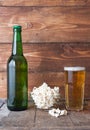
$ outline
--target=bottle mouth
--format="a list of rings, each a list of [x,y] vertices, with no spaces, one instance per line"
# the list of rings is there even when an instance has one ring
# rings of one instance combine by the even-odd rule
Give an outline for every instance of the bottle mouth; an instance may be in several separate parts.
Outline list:
[[[22,30],[22,26],[18,25],[14,25],[13,28],[14,31],[21,31]]]

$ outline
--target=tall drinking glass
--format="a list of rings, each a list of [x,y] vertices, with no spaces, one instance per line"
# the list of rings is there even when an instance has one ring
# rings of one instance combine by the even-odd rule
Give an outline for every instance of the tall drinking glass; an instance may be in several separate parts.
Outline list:
[[[66,109],[69,110],[74,110],[78,111],[83,110],[84,98],[84,94],[85,78],[85,67],[64,67],[65,77],[65,95]]]

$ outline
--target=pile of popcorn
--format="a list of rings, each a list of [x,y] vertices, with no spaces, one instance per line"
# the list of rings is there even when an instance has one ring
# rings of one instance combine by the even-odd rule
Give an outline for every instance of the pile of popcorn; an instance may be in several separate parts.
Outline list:
[[[39,88],[34,87],[31,93],[31,97],[33,98],[34,102],[37,107],[38,108],[43,109],[47,109],[53,106],[57,101],[58,98],[59,100],[60,96],[59,87],[50,88],[48,85],[49,84],[43,83],[42,85],[38,87]]]
[[[31,93],[31,96],[34,101],[34,102],[37,107],[37,108],[44,109],[48,109],[52,107],[57,103],[58,99],[60,99],[60,96],[59,87],[56,87],[52,88],[47,85],[49,84],[43,83],[42,85],[38,87],[39,88],[34,87]],[[57,108],[53,108],[49,110],[48,111],[48,112],[51,116],[58,117],[63,115],[67,115],[67,111],[65,110],[60,110],[59,108],[55,109]]]

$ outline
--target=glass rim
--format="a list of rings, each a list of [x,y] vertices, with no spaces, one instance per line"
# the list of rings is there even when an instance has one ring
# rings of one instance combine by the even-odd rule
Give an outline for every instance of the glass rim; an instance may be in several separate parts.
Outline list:
[[[84,67],[77,66],[73,67],[64,67],[64,71],[83,71],[87,68]]]

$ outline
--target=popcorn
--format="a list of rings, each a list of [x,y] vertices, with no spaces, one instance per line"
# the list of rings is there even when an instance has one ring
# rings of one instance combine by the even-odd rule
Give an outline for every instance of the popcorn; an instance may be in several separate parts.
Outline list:
[[[65,110],[61,110],[60,116],[61,115],[67,115],[67,111]]]
[[[65,110],[60,110],[58,107],[57,109],[53,108],[54,109],[49,110],[49,114],[52,116],[57,117],[64,115],[67,115],[67,111]]]
[[[31,93],[31,97],[33,98],[34,102],[37,107],[38,108],[47,109],[53,106],[56,102],[56,100],[60,98],[59,87],[50,88],[46,83],[43,83],[42,85],[38,87],[39,88],[34,87]]]

